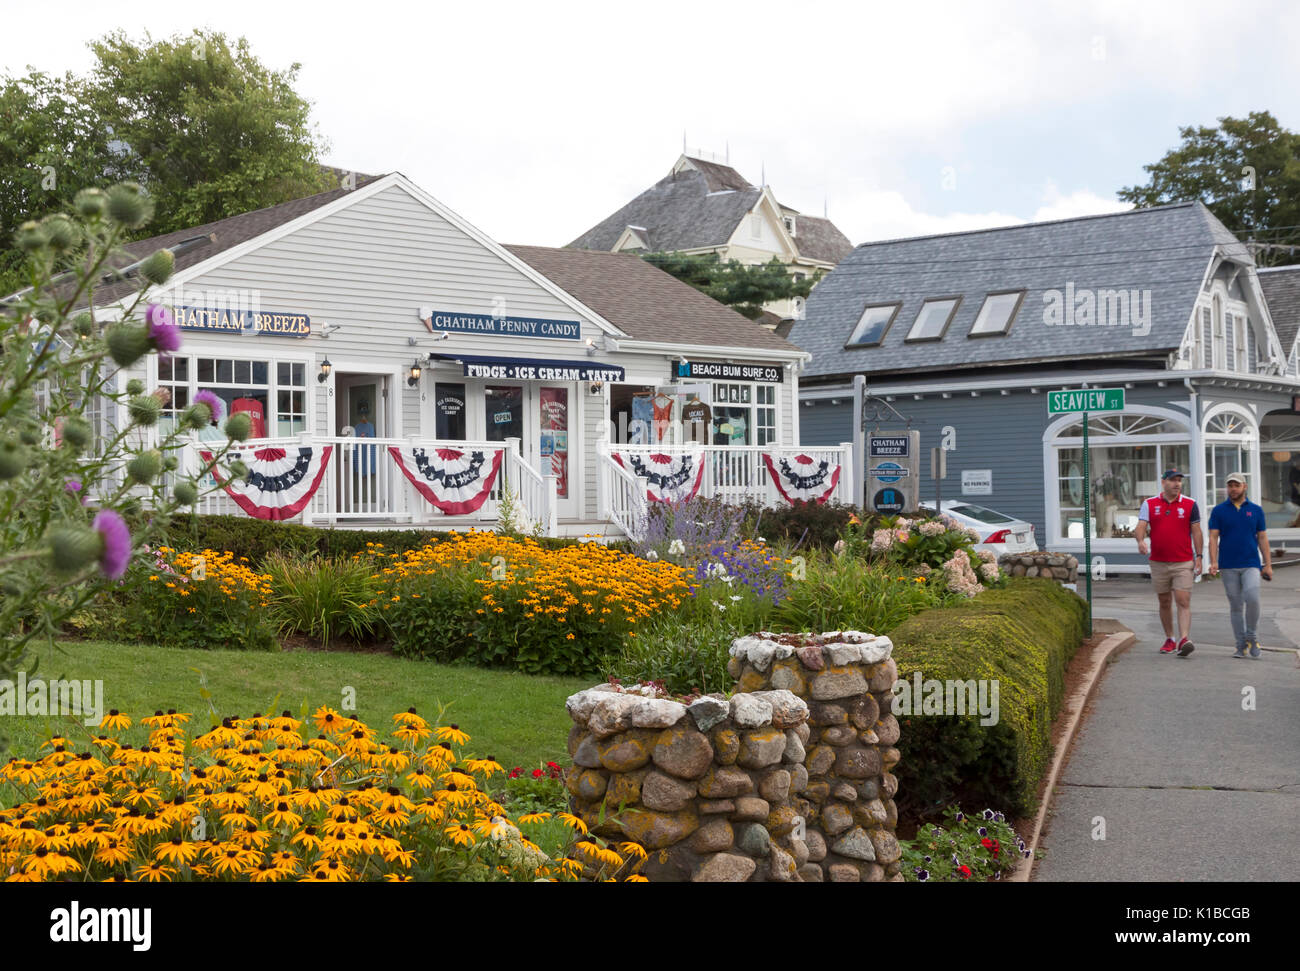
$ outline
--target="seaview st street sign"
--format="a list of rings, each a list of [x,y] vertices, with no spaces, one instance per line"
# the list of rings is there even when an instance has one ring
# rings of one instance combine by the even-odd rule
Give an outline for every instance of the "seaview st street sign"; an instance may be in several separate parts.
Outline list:
[[[1048,392],[1049,415],[1082,412],[1105,411],[1122,411],[1125,407],[1125,393],[1123,387],[1110,389],[1089,389]]]

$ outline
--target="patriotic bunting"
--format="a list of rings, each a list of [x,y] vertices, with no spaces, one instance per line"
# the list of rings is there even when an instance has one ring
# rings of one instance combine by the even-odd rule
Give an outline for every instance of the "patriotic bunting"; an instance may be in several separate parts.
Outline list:
[[[243,461],[250,471],[246,481],[236,482],[224,476],[214,467],[211,474],[239,507],[252,517],[264,520],[280,521],[292,518],[302,511],[320,486],[334,447],[328,445],[318,448],[305,446],[292,449],[273,447],[228,452],[224,462],[227,466],[233,461]],[[205,463],[213,463],[213,453],[201,450],[200,455]]]
[[[775,488],[787,502],[792,504],[797,500],[826,503],[837,487],[842,467],[837,464],[832,466],[828,460],[816,460],[803,453],[788,457],[775,452],[762,454]]]
[[[388,451],[403,473],[420,493],[436,508],[445,514],[460,515],[477,511],[487,499],[500,469],[503,451],[493,451],[491,459],[481,450],[467,451],[450,448],[435,448],[431,454],[421,447],[389,446]]]
[[[704,451],[702,446],[696,445],[677,455],[658,453],[645,454],[637,452],[613,453],[613,459],[638,478],[646,480],[648,500],[658,502],[676,502],[691,499],[697,494],[703,481],[704,467]]]

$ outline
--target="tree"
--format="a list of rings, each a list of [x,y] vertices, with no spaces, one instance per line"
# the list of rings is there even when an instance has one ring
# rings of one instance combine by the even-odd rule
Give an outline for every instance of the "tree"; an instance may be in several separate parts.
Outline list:
[[[194,30],[192,36],[153,41],[146,32],[144,44],[137,44],[117,30],[90,45],[98,60],[87,86],[90,103],[129,156],[128,170],[154,199],[159,217],[150,231],[163,234],[338,187],[322,169],[318,160],[327,147],[309,123],[310,104],[292,89],[301,65],[295,63],[286,71],[271,71],[252,54],[244,37],[231,44],[223,33]]]
[[[765,264],[750,266],[733,259],[723,264],[717,252],[695,255],[673,252],[645,254],[642,258],[718,301],[731,307],[751,320],[757,319],[763,311],[763,304],[795,297],[807,297],[821,276],[821,270],[808,279],[796,280],[777,257]]]
[[[1148,184],[1122,188],[1117,197],[1140,207],[1199,200],[1237,236],[1267,244],[1256,251],[1256,260],[1262,265],[1300,263],[1300,135],[1283,128],[1269,112],[1253,112],[1243,119],[1220,117],[1218,127],[1181,127],[1182,144],[1166,153],[1161,161],[1143,167],[1150,177]]]

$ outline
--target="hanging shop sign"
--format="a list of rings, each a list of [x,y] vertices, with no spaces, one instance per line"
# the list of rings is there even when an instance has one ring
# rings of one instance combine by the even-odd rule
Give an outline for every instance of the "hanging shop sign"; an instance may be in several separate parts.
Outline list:
[[[306,314],[275,312],[263,312],[244,309],[180,306],[174,308],[174,315],[177,326],[184,330],[246,334],[245,335],[305,338],[311,335],[310,317]]]
[[[541,338],[577,341],[580,337],[580,322],[575,320],[561,320],[462,313],[447,311],[433,311],[431,318],[426,318],[426,324],[433,332],[444,331],[484,335]]]
[[[915,509],[919,501],[919,442],[920,432],[910,430],[903,433],[891,433],[873,434],[868,436],[865,493],[873,509],[880,513],[889,514]]]
[[[675,380],[692,379],[748,381],[764,383],[782,383],[784,378],[784,369],[783,365],[703,362],[677,360],[672,367],[671,375]]]

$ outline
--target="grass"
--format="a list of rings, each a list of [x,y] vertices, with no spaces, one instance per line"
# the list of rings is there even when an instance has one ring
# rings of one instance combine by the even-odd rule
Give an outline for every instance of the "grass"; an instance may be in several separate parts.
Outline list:
[[[570,694],[593,685],[590,679],[539,676],[403,659],[391,655],[300,651],[267,654],[229,651],[190,651],[143,644],[73,641],[37,650],[39,677],[103,680],[104,710],[115,708],[129,715],[136,724],[124,740],[139,744],[144,741],[144,730],[136,737],[139,719],[161,708],[192,712],[201,732],[209,722],[199,671],[219,716],[288,710],[297,718],[323,704],[341,711],[345,688],[355,689],[355,711],[345,712],[384,732],[392,726],[391,715],[412,706],[432,720],[445,705],[444,723],[455,722],[472,737],[465,754],[490,755],[508,769],[513,765],[534,766],[545,759],[567,764],[566,740],[571,724],[563,703]],[[0,733],[7,737],[9,755],[36,756],[38,745],[54,731],[64,732],[73,741],[98,731],[81,728],[81,720],[70,717],[17,716],[0,719]]]

